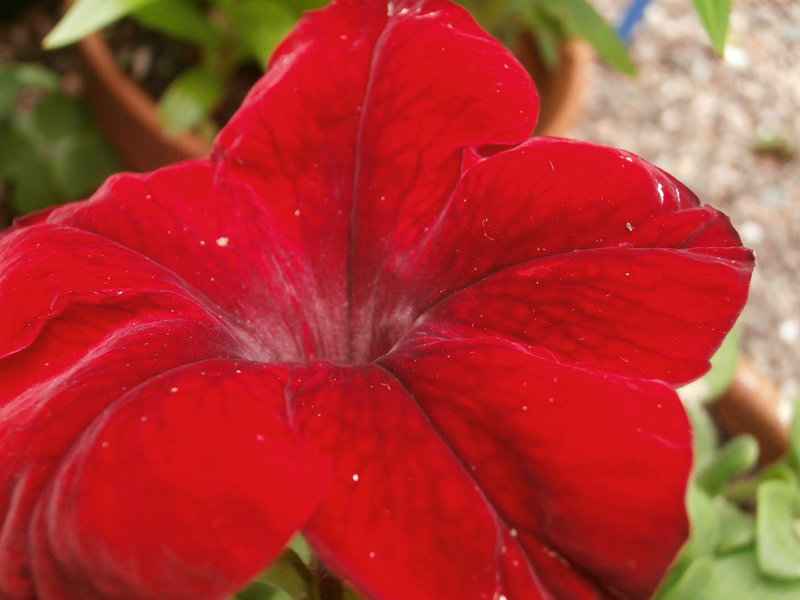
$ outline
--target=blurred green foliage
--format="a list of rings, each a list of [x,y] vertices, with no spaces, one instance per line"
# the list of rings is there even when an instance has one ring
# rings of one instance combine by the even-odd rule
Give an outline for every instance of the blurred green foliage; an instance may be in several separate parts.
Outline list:
[[[694,431],[695,467],[687,497],[691,526],[691,536],[663,583],[655,600],[796,600],[800,596],[800,463],[800,398],[795,406],[789,454],[782,461],[756,471],[757,445],[750,436],[740,436],[719,447],[716,430],[705,407],[698,403],[687,404]]]
[[[265,68],[274,49],[293,27],[304,11],[322,6],[326,0],[77,0],[45,40],[45,48],[57,48],[72,43],[124,17],[131,18],[144,27],[181,42],[191,44],[199,50],[200,60],[177,76],[161,97],[159,106],[166,128],[174,131],[193,130],[214,134],[216,129],[210,121],[211,115],[223,99],[238,69],[249,62],[254,62]]]
[[[58,75],[41,67],[24,64],[0,67],[0,179],[6,200],[13,214],[22,214],[63,202],[88,196],[108,176],[119,169],[120,165],[110,149],[95,128],[82,102],[62,92]]]

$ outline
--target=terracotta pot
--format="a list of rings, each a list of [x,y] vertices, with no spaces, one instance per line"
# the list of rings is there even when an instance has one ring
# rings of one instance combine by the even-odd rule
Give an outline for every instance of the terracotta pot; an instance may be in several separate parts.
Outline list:
[[[533,40],[527,39],[517,50],[519,58],[531,74],[536,84],[540,99],[540,113],[535,133],[540,135],[564,137],[576,123],[582,111],[585,92],[587,86],[589,70],[594,58],[594,51],[588,43],[580,39],[575,38],[566,43],[562,48],[558,68],[548,69],[537,52]]]
[[[211,146],[208,141],[192,133],[172,135],[165,132],[154,100],[119,67],[108,45],[101,34],[93,34],[81,40],[80,47],[86,66],[86,97],[98,126],[103,132],[127,168],[136,171],[149,171],[188,158],[208,155]]]
[[[148,171],[183,159],[208,155],[211,146],[208,141],[192,133],[173,135],[165,133],[155,101],[119,67],[111,50],[101,34],[93,34],[80,42],[80,47],[87,69],[87,100],[98,124],[127,167],[135,171]],[[563,136],[576,121],[581,110],[588,70],[593,58],[592,49],[584,42],[575,39],[564,46],[559,69],[548,70],[536,53],[532,42],[522,45],[521,60],[532,73],[540,93],[541,109],[536,134]]]
[[[789,404],[771,380],[755,368],[749,360],[742,358],[737,365],[733,380],[728,390],[712,404],[712,412],[724,429],[735,435],[746,433],[753,435],[758,441],[760,449],[759,463],[765,464],[779,459],[787,452],[789,440],[788,427]]]

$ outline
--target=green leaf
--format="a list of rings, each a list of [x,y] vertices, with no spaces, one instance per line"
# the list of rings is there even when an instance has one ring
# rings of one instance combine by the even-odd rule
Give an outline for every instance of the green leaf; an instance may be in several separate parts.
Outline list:
[[[60,78],[59,74],[46,68],[33,64],[23,64],[15,64],[11,69],[16,79],[25,87],[33,87],[50,92],[56,92],[60,87]]]
[[[296,23],[300,14],[288,8],[284,3],[267,0],[242,0],[231,7],[230,13],[234,23],[241,36],[244,43],[255,60],[265,68],[275,48],[286,36]]]
[[[685,402],[685,407],[692,426],[693,440],[693,449],[695,460],[695,472],[702,470],[713,458],[717,448],[718,442],[717,432],[713,421],[707,410],[701,403],[694,401]]]
[[[684,550],[684,559],[693,560],[701,556],[709,556],[714,554],[720,534],[720,524],[713,499],[703,490],[693,484],[689,487],[687,498],[687,505],[691,526],[691,533],[690,540]]]
[[[798,477],[794,469],[793,469],[785,462],[778,462],[766,466],[760,474],[759,483],[774,480],[778,480],[796,487],[798,484]]]
[[[789,465],[793,468],[795,473],[800,477],[800,397],[795,400],[793,407],[793,415],[789,433],[790,437],[789,443],[790,443],[787,461]]]
[[[287,593],[264,582],[256,581],[235,596],[236,600],[293,600]]]
[[[702,378],[708,387],[709,400],[717,398],[729,388],[736,372],[736,367],[741,354],[740,331],[738,325],[734,327],[728,334],[720,347],[711,359],[711,370]]]
[[[800,583],[800,491],[797,487],[779,480],[769,480],[759,486],[757,494],[758,505],[757,512],[757,556],[760,569],[765,575],[782,580],[796,580]]]
[[[758,444],[754,437],[749,435],[742,435],[733,439],[720,449],[718,453],[703,469],[698,472],[696,479],[697,484],[712,496],[718,494],[728,482],[736,476],[754,467],[758,457]]]
[[[39,66],[26,64],[15,64],[7,67],[0,65],[0,119],[12,117],[15,111],[19,94],[23,89],[28,87],[40,89],[49,92],[54,92],[59,88],[60,80],[57,74]]]
[[[549,69],[556,68],[560,62],[561,58],[561,53],[562,43],[559,37],[553,31],[546,29],[538,30],[535,38],[536,46],[544,63]]]
[[[546,4],[542,6],[542,0],[533,0],[515,4],[510,10],[517,9],[519,17],[534,41],[541,58],[547,68],[554,68],[558,66],[561,56],[561,49],[567,35],[559,21],[554,19],[547,9]],[[505,35],[512,44],[508,47],[512,48],[519,43],[519,33],[515,27],[509,27],[508,24],[513,24],[516,14],[504,15],[496,17],[506,22],[495,27],[499,28],[504,27],[508,29]]]
[[[23,87],[19,81],[14,70],[6,68],[0,68],[0,119],[10,117],[13,113],[15,109],[18,96]]]
[[[64,140],[60,151],[54,158],[50,166],[53,180],[63,198],[68,199],[76,199],[86,197],[92,193],[107,177],[120,170],[121,166],[105,141],[96,130],[86,129],[82,131],[77,131]]]
[[[59,89],[60,81],[59,76],[54,72],[36,65],[24,64],[16,64],[6,67],[0,65],[0,119],[12,117],[15,111],[19,93],[25,88],[36,88],[52,93]]]
[[[311,573],[298,555],[288,547],[283,553],[259,579],[284,591],[294,600],[304,600],[310,597],[313,578]]]
[[[33,128],[31,134],[43,143],[52,143],[69,136],[78,131],[90,127],[91,121],[82,104],[75,99],[59,94],[55,94],[43,99],[38,105],[33,113],[31,124]]]
[[[206,49],[214,48],[219,42],[221,35],[220,30],[212,24],[208,14],[198,4],[195,0],[157,0],[135,10],[130,14],[134,19],[146,27],[159,31],[175,39],[191,43]]]
[[[58,203],[61,199],[52,180],[51,175],[36,146],[25,134],[15,127],[6,131],[0,138],[0,180],[10,184],[11,193],[8,199],[15,214],[25,214]]]
[[[284,3],[291,8],[298,14],[309,10],[321,8],[327,4],[329,0],[284,0]]]
[[[754,549],[750,547],[746,549],[725,555],[716,559],[713,564],[713,571],[701,597],[688,598],[684,600],[798,600],[800,596],[800,584],[795,582],[778,581],[765,576],[759,571]]]
[[[743,548],[751,543],[755,537],[755,521],[753,517],[730,502],[718,496],[715,500],[715,507],[720,524],[716,552],[723,554]]]
[[[196,128],[209,118],[210,113],[216,105],[224,93],[224,82],[208,69],[202,66],[189,68],[173,81],[164,93],[159,103],[159,110],[168,131],[175,133]]]
[[[689,566],[676,581],[664,586],[655,597],[653,600],[692,600],[705,598],[704,591],[713,572],[713,564],[711,559],[704,556],[692,562]]]
[[[694,5],[709,36],[715,49],[718,53],[722,54],[724,50],[727,35],[729,19],[732,8],[733,0],[693,0]]]
[[[586,40],[594,46],[601,58],[619,70],[630,75],[634,75],[636,70],[622,41],[614,30],[587,0],[562,0],[558,2],[551,2],[544,4],[553,17],[563,22],[565,30]]]
[[[360,596],[359,596],[350,588],[344,585],[342,592],[342,600],[361,600]]]
[[[48,49],[58,48],[75,42],[92,33],[146,5],[156,0],[78,0],[70,8],[52,31],[44,39],[43,46]]]
[[[83,104],[77,99],[57,93],[45,97],[28,112],[14,115],[4,135],[0,137],[0,175],[10,184],[12,208],[18,213],[25,213],[58,203],[88,195],[108,176],[119,169],[119,164],[110,149],[96,130]]]
[[[313,552],[303,535],[298,533],[292,539],[287,547],[296,553],[303,562],[307,565],[311,564],[313,557]]]

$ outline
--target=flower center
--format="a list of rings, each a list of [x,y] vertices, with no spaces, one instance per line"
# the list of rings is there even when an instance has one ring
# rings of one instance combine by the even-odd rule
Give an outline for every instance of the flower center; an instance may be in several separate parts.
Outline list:
[[[380,310],[365,308],[348,312],[345,306],[338,311],[309,311],[307,305],[304,312],[293,312],[288,315],[268,314],[240,321],[235,329],[242,347],[242,352],[248,360],[271,363],[284,362],[307,362],[315,360],[326,360],[339,364],[360,364],[372,362],[390,351],[409,330],[417,315],[413,309],[396,307]]]

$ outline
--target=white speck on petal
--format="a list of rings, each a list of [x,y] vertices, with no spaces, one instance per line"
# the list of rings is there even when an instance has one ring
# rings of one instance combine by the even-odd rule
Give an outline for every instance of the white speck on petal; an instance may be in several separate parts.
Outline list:
[[[355,482],[359,481],[359,475],[356,473],[355,472],[352,476],[352,480]]]
[[[518,536],[518,532],[517,529],[513,528],[512,527],[509,531],[510,536],[515,538]]]
[[[205,246],[206,244],[205,240],[200,240],[199,243],[201,246]]]
[[[298,209],[297,208],[294,212],[295,217],[296,216],[300,216],[301,215],[301,211]]]
[[[482,221],[483,234],[484,236],[485,237],[491,241],[495,241],[496,238],[490,236],[487,230],[487,227],[489,219],[485,217]]]
[[[629,222],[626,222],[626,227],[629,232],[632,232],[634,229],[633,225]]]
[[[178,392],[179,388],[177,387],[172,387],[170,390],[170,392],[174,393]]]
[[[216,239],[216,244],[221,247],[225,247],[228,246],[229,242],[229,238],[227,237],[220,237]]]
[[[255,437],[258,442],[262,442],[265,440],[265,436],[262,434],[257,434]]]

